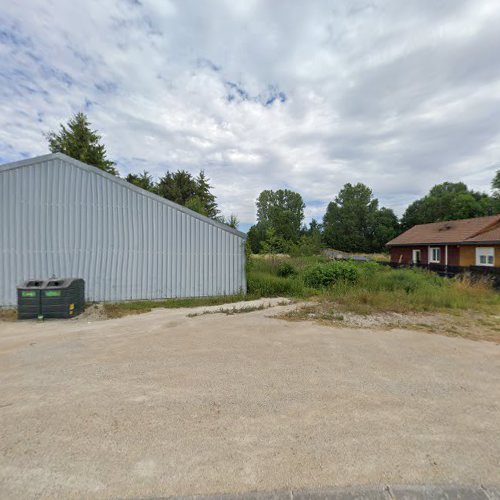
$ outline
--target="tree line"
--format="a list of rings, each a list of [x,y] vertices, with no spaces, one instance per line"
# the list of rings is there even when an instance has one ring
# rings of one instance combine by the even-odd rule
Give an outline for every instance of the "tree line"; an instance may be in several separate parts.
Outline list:
[[[315,254],[324,246],[348,252],[370,253],[383,251],[387,242],[399,234],[415,225],[448,220],[453,220],[491,215],[500,213],[500,170],[498,170],[492,182],[492,194],[487,194],[471,190],[462,182],[455,183],[445,182],[434,186],[427,195],[415,201],[408,206],[400,220],[392,209],[379,206],[379,202],[369,187],[361,183],[354,184],[346,183],[336,197],[328,205],[321,224],[313,219],[309,226],[303,225],[305,204],[300,194],[285,189],[276,191],[263,191],[256,200],[257,212],[257,223],[248,231],[248,243],[253,253],[276,253]]]
[[[471,190],[462,182],[454,183],[446,182],[434,186],[427,195],[411,203],[399,220],[392,209],[380,206],[371,189],[362,183],[344,185],[337,195],[328,205],[321,223],[314,219],[308,226],[304,224],[305,203],[299,193],[286,189],[262,191],[256,201],[257,221],[248,231],[247,245],[253,253],[286,253],[306,255],[319,253],[324,246],[344,251],[369,253],[383,251],[387,242],[402,232],[417,224],[476,217],[500,213],[500,169],[492,180],[492,194]],[[124,179],[133,184],[218,221],[236,228],[239,222],[235,215],[225,218],[220,212],[209,180],[202,169],[196,177],[186,170],[178,170],[174,172],[168,171],[156,181],[147,171],[137,174],[128,174]],[[92,129],[86,115],[78,112],[65,126],[61,124],[59,131],[46,134],[51,152],[60,152],[97,167],[113,175],[119,175],[114,162],[108,159],[105,146],[100,143],[101,136]]]
[[[399,230],[399,220],[391,209],[380,207],[370,188],[361,183],[354,185],[348,183],[340,191],[333,201],[329,203],[321,225],[314,218],[308,226],[303,224],[305,204],[300,194],[289,190],[263,191],[257,199],[257,223],[248,231],[248,243],[253,253],[269,253],[316,254],[325,246],[345,251],[370,253],[381,251],[384,247],[386,242],[397,235]]]

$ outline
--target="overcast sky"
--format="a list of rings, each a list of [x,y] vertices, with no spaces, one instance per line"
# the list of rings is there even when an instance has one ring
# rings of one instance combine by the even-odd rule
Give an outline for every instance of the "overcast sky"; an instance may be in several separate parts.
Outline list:
[[[401,214],[405,206],[438,182],[462,180],[475,189],[488,191],[493,174],[500,164],[500,0],[346,0],[342,1],[238,0],[227,1],[107,0],[72,2],[62,0],[3,2],[0,20],[0,163],[49,152],[42,133],[54,129],[77,111],[84,111],[100,134],[122,175],[146,169],[156,176],[180,168],[196,173],[203,168],[211,179],[224,214],[237,213],[245,230],[255,217],[255,199],[263,189],[288,188],[300,192],[307,203],[306,217],[322,218],[326,205],[346,182],[365,182],[383,204]]]

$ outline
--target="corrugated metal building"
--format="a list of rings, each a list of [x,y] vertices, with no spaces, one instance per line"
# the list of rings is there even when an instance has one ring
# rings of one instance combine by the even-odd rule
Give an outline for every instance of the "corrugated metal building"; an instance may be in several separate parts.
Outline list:
[[[246,290],[245,267],[245,234],[210,219],[65,155],[57,153],[0,166],[0,306],[16,305],[16,284],[30,278],[56,277],[81,277],[85,280],[87,301],[112,301],[183,297],[194,297],[235,294]]]

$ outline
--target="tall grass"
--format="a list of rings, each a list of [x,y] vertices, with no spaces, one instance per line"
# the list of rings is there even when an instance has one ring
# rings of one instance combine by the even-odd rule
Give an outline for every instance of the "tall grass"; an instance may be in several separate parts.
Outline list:
[[[277,257],[266,259],[253,259],[251,269],[248,274],[248,292],[255,297],[272,297],[279,296],[305,298],[314,296],[318,300],[335,302],[340,309],[365,314],[376,311],[409,312],[420,312],[442,310],[450,311],[457,310],[486,310],[500,313],[500,294],[494,290],[485,282],[476,283],[466,279],[445,279],[429,271],[417,269],[394,269],[371,262],[350,264],[357,267],[357,282],[351,282],[341,279],[327,287],[317,290],[306,286],[308,274],[324,265],[326,271],[329,265],[323,257]],[[280,266],[285,259],[296,271],[288,277],[278,276]]]
[[[251,264],[250,268],[252,272],[263,272],[278,276],[278,269],[283,262],[288,262],[299,272],[300,272],[313,265],[319,263],[324,263],[328,262],[328,258],[321,256],[311,256],[291,257],[284,255],[280,256],[276,255],[253,255],[249,258],[251,259]]]
[[[275,297],[279,296],[299,298],[305,298],[317,294],[316,291],[305,286],[303,276],[305,270],[315,264],[328,261],[323,257],[318,256],[296,257],[280,256],[282,257],[273,256],[266,258],[260,257],[252,257],[252,262],[247,277],[248,293],[253,297]],[[285,261],[293,267],[294,272],[285,277],[280,275],[280,268]]]

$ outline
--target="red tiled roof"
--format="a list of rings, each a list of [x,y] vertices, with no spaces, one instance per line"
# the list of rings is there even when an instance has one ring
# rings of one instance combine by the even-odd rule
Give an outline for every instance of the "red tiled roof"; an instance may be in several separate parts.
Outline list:
[[[467,242],[500,242],[500,224],[496,225],[496,226],[489,230],[482,232],[478,235],[474,237],[467,239]]]
[[[387,243],[388,246],[399,245],[434,244],[444,243],[485,242],[500,241],[500,213],[498,215],[458,220],[438,222],[427,224],[417,225],[408,230]]]

